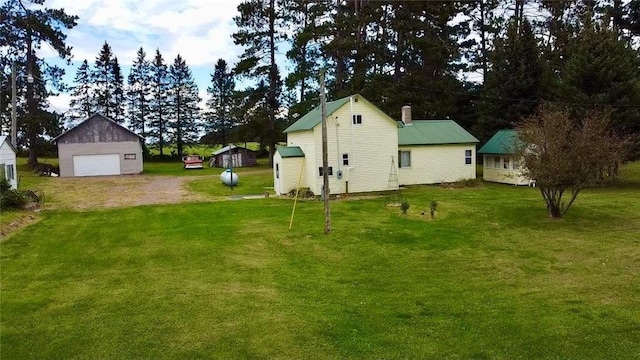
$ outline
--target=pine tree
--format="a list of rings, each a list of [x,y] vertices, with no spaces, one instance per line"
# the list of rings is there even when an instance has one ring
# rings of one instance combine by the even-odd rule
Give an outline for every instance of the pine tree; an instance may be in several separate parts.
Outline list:
[[[293,63],[294,67],[286,78],[285,83],[288,90],[297,92],[294,97],[294,103],[289,108],[289,115],[292,121],[312,110],[316,106],[319,92],[319,85],[317,79],[318,70],[325,64],[322,55],[322,41],[325,37],[326,27],[320,23],[322,19],[328,12],[328,3],[311,1],[293,1],[286,4],[291,17],[293,35],[290,42],[292,47],[286,54],[288,59]]]
[[[519,27],[515,21],[510,22],[506,38],[495,41],[495,50],[491,56],[492,67],[487,76],[482,93],[483,99],[480,105],[480,117],[477,132],[482,140],[486,140],[498,130],[513,127],[527,117],[533,114],[541,104],[545,90],[545,67],[541,60],[538,45],[528,20],[524,19]]]
[[[556,100],[572,107],[572,115],[577,119],[585,118],[587,112],[596,109],[610,109],[612,124],[618,131],[636,136],[640,136],[640,112],[638,106],[640,102],[640,59],[637,52],[632,49],[625,40],[621,40],[613,29],[608,29],[596,23],[591,23],[586,26],[577,37],[570,39],[568,57],[557,87]],[[636,145],[634,157],[640,157],[640,145]]]
[[[163,150],[166,143],[168,132],[168,108],[169,104],[168,95],[169,78],[167,66],[158,48],[155,55],[150,65],[150,96],[149,107],[150,129],[149,134],[152,140],[158,147],[160,156],[164,155]]]
[[[22,78],[26,78],[28,73],[35,75],[36,82],[23,84],[26,89],[21,95],[26,95],[26,101],[20,101],[21,107],[17,112],[19,114],[18,123],[19,134],[22,134],[22,144],[29,147],[28,165],[34,167],[38,163],[38,148],[48,141],[45,136],[56,136],[60,130],[60,117],[43,110],[48,106],[44,95],[48,93],[45,83],[50,91],[54,89],[60,91],[64,89],[64,85],[61,80],[64,72],[60,67],[46,63],[43,59],[38,59],[34,50],[41,47],[45,43],[49,45],[61,59],[67,60],[71,59],[71,48],[66,45],[66,36],[65,31],[75,27],[78,17],[66,14],[64,9],[50,9],[43,6],[44,0],[36,1],[27,11],[19,0],[7,0],[0,7],[0,60],[4,75],[11,67],[11,63],[16,62]],[[3,113],[2,118],[8,118],[9,114]],[[9,75],[2,78],[9,79]],[[40,95],[38,100],[35,95]]]
[[[94,112],[93,93],[91,77],[91,70],[87,60],[85,59],[77,70],[72,89],[70,104],[70,108],[67,114],[72,125],[82,119],[90,117]]]
[[[113,87],[113,119],[119,123],[123,123],[125,119],[125,114],[124,107],[125,103],[124,80],[123,76],[117,57],[114,56],[114,60],[112,70],[113,73],[112,76],[114,82]]]
[[[128,77],[127,98],[129,122],[133,130],[143,137],[146,137],[149,130],[150,109],[151,81],[151,66],[142,47],[137,51],[137,57],[132,66]]]
[[[241,59],[235,68],[235,73],[249,77],[259,81],[264,80],[268,83],[267,100],[269,114],[267,123],[262,128],[264,133],[261,138],[265,141],[269,148],[269,154],[270,164],[272,164],[275,151],[275,146],[279,137],[277,130],[277,117],[280,112],[281,98],[280,99],[282,82],[280,78],[275,58],[279,42],[285,38],[285,22],[288,17],[288,13],[283,5],[284,0],[245,0],[237,7],[240,15],[234,18],[236,24],[240,30],[233,34],[234,43],[246,47]]]
[[[184,149],[185,145],[191,145],[197,142],[199,131],[199,112],[198,103],[200,99],[198,96],[198,90],[191,72],[184,59],[178,54],[169,70],[169,98],[170,102],[169,111],[169,140],[176,145],[178,157],[184,155]]]
[[[93,81],[95,85],[95,89],[94,93],[95,99],[95,104],[97,111],[108,117],[113,117],[116,112],[115,96],[114,95],[115,91],[114,64],[114,56],[110,47],[106,41],[101,49],[101,50],[95,61],[94,70],[92,74]]]
[[[207,108],[205,130],[209,133],[216,133],[221,135],[218,138],[221,144],[227,144],[230,138],[229,135],[236,124],[234,117],[235,97],[236,96],[234,74],[230,71],[226,62],[224,59],[219,59],[214,68],[214,72],[211,76],[211,85],[207,90],[209,97],[206,104]]]

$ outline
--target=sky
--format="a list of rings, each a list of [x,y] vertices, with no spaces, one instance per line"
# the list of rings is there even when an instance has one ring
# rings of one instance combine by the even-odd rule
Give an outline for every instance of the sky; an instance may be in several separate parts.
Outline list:
[[[200,96],[204,99],[213,68],[219,58],[223,58],[232,66],[236,63],[244,49],[234,44],[231,36],[237,29],[233,20],[241,0],[48,0],[43,4],[48,8],[56,9],[63,8],[67,14],[79,16],[78,25],[67,32],[67,45],[72,47],[72,63],[68,67],[64,62],[54,59],[58,56],[45,44],[38,54],[65,68],[67,83],[71,84],[77,69],[85,58],[92,66],[105,41],[110,45],[123,69],[123,75],[126,81],[131,63],[135,60],[137,50],[141,47],[146,51],[148,60],[152,58],[158,48],[167,64],[171,64],[178,53],[183,57],[192,71],[200,92]],[[67,93],[49,99],[53,109],[62,112],[67,110],[70,97]]]

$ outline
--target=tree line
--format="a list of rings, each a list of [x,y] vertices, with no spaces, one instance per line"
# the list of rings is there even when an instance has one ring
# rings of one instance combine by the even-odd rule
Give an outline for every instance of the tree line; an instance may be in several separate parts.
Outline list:
[[[198,91],[186,62],[179,55],[168,67],[158,49],[151,60],[141,48],[125,84],[116,58],[106,42],[92,66],[86,61],[76,70],[70,116],[78,119],[95,110],[126,124],[162,149],[167,144],[177,145],[179,154],[184,145],[198,141],[223,144],[232,141],[258,141],[273,154],[276,142],[283,140],[281,130],[317,105],[319,90],[317,73],[327,68],[327,87],[329,100],[359,93],[397,119],[402,105],[410,104],[416,119],[454,119],[484,142],[498,129],[517,126],[545,103],[564,109],[576,120],[594,109],[609,112],[615,130],[629,134],[640,135],[640,3],[636,1],[610,0],[527,1],[523,0],[405,1],[339,0],[335,1],[247,0],[241,2],[234,20],[239,30],[233,34],[233,42],[245,50],[235,65],[219,58],[213,69],[204,110],[198,107]],[[27,56],[28,44],[52,43],[62,58],[70,60],[70,50],[65,44],[65,32],[75,26],[78,17],[66,15],[62,9],[25,10],[19,0],[10,0],[2,6],[1,65],[6,79],[11,61],[30,66],[50,82],[61,78],[61,70],[43,63],[33,52]],[[29,148],[62,130],[61,116],[45,111],[45,100],[30,101],[34,111],[27,111],[26,101],[20,101],[21,144]],[[285,50],[289,68],[284,76],[276,56]],[[37,110],[48,118],[49,124],[27,116]],[[21,82],[20,99],[34,92]],[[5,127],[9,105],[3,100],[2,119]],[[35,84],[40,91],[54,89]],[[238,83],[251,85],[236,89]],[[3,99],[7,96],[3,80]]]

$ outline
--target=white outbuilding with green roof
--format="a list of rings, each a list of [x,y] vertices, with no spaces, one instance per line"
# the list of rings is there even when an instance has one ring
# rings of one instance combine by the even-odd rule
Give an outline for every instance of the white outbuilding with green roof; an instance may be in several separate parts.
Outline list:
[[[499,130],[499,131],[487,141],[485,145],[481,147],[478,153],[483,155],[483,179],[486,181],[518,185],[531,185],[535,183],[532,180],[522,175],[521,168],[520,159],[515,156],[515,146],[518,140],[518,135],[516,130],[510,129]]]
[[[359,94],[326,103],[328,135],[329,183],[331,194],[383,191],[388,189],[392,163],[400,185],[443,183],[475,178],[475,153],[478,140],[452,120],[411,120],[410,107],[403,107],[403,120],[397,122]],[[274,187],[276,194],[284,194],[297,187],[308,187],[316,196],[321,193],[323,180],[322,159],[321,112],[319,106],[285,129],[288,145],[278,148],[274,158]]]

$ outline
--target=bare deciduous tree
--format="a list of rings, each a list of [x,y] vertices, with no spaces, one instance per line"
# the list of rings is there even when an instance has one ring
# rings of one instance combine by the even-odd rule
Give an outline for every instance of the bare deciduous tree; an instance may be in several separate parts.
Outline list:
[[[537,114],[528,118],[518,127],[520,143],[516,152],[521,157],[523,165],[523,175],[535,180],[546,203],[550,218],[561,218],[570,208],[580,191],[590,187],[596,187],[614,181],[618,173],[618,167],[629,151],[631,140],[613,131],[608,114],[597,112],[591,113],[579,121],[572,120],[568,112],[542,107]],[[568,202],[562,201],[565,193],[570,193]]]

